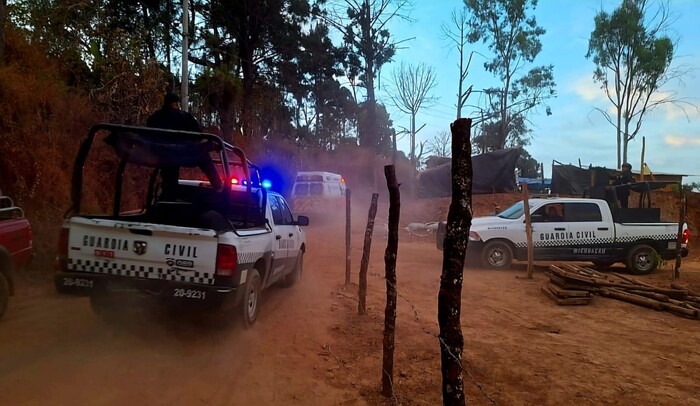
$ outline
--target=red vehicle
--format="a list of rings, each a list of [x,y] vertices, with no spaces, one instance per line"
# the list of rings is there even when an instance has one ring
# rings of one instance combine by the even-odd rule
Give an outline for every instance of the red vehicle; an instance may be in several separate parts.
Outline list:
[[[14,288],[11,271],[24,268],[28,264],[32,257],[32,233],[29,221],[24,217],[24,213],[22,209],[14,205],[14,202],[8,196],[0,196],[0,319],[3,316],[7,308],[9,297],[14,294]]]

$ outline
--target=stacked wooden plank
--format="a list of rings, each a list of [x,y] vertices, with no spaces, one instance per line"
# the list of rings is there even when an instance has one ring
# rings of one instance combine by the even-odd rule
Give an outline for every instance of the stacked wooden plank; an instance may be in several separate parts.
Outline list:
[[[696,319],[700,319],[700,294],[692,292],[675,284],[667,288],[655,286],[618,273],[604,274],[593,269],[569,264],[563,265],[551,265],[545,274],[549,280],[542,288],[543,292],[553,301],[559,305],[584,305],[589,303],[594,295],[620,300],[660,311],[667,311],[685,317]]]

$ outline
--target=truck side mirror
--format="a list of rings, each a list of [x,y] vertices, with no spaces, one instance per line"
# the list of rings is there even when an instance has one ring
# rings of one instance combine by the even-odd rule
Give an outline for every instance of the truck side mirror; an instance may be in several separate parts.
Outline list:
[[[309,219],[307,216],[303,216],[301,215],[297,217],[296,225],[301,226],[308,226],[309,224]]]

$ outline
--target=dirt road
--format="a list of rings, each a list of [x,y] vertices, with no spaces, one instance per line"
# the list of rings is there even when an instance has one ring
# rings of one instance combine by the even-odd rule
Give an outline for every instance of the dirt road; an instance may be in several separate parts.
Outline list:
[[[322,259],[310,249],[301,283],[291,289],[273,288],[268,291],[262,305],[260,317],[255,327],[247,331],[239,325],[228,329],[216,329],[209,323],[198,323],[190,319],[166,318],[146,312],[130,314],[130,319],[109,325],[93,316],[87,299],[59,297],[46,282],[39,287],[25,286],[13,300],[6,318],[0,322],[0,405],[287,405],[292,404],[305,405],[366,404],[356,392],[325,383],[330,362],[322,347],[331,343],[330,329],[331,319],[329,288],[318,284],[324,280],[318,275],[328,271],[329,262]]]
[[[383,259],[385,240],[376,236],[371,259],[367,318],[356,316],[356,284],[343,290],[344,259],[341,228],[309,228],[309,247],[302,283],[290,289],[274,288],[267,293],[258,322],[250,331],[239,326],[220,330],[192,320],[167,319],[148,313],[134,313],[125,321],[108,324],[93,316],[85,299],[58,297],[47,283],[25,287],[0,325],[0,405],[174,404],[191,405],[346,405],[379,404],[434,405],[440,403],[436,308],[441,255],[430,242],[410,242],[404,235],[399,250],[398,282],[399,292],[395,381],[396,399],[386,400],[379,396],[381,337],[384,302]],[[585,307],[563,308],[555,306],[539,292],[542,274],[534,282],[514,278],[518,271],[504,272],[466,270],[463,298],[464,362],[469,372],[466,385],[470,404],[518,405],[601,404],[651,405],[664,404],[700,405],[700,323],[602,298]],[[700,281],[700,269],[690,266],[683,281]],[[360,253],[356,247],[353,257],[353,281],[359,266]],[[354,247],[361,246],[361,235],[354,234]]]

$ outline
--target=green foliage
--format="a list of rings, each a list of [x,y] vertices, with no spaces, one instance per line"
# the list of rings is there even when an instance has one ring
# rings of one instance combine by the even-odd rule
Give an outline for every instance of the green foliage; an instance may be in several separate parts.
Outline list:
[[[623,0],[621,5],[611,13],[600,11],[594,18],[595,27],[590,36],[589,47],[586,57],[592,59],[596,66],[593,76],[594,80],[600,83],[616,112],[613,118],[606,109],[598,109],[616,130],[618,151],[617,156],[618,168],[622,162],[627,162],[627,149],[629,141],[635,138],[641,127],[644,116],[658,105],[675,102],[673,97],[666,97],[660,100],[653,100],[651,96],[670,78],[669,70],[675,51],[673,41],[664,33],[668,24],[668,9],[662,4],[650,20],[646,20],[647,8],[650,2],[646,0]]]
[[[490,128],[486,131],[494,136],[487,144],[489,148],[493,147],[499,149],[505,148],[509,144],[518,144],[519,140],[512,140],[511,137],[523,137],[528,132],[512,133],[513,121],[524,121],[528,114],[535,110],[556,94],[552,65],[532,67],[526,70],[535,60],[542,48],[540,37],[546,32],[537,23],[535,17],[528,15],[536,8],[537,0],[465,0],[465,4],[470,17],[468,23],[469,31],[468,38],[470,43],[483,42],[493,54],[493,58],[484,63],[484,68],[491,73],[501,82],[501,86],[485,90],[487,103],[484,114]],[[546,114],[551,115],[551,110],[547,106]],[[514,126],[522,126],[521,122]]]

